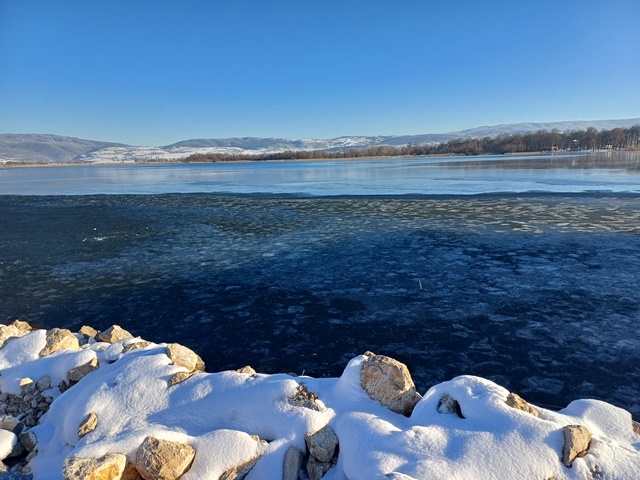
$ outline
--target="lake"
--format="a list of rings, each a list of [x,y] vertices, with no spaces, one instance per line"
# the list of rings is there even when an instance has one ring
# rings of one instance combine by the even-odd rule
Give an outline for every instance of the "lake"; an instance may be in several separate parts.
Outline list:
[[[115,322],[148,340],[185,343],[202,355],[210,371],[252,365],[260,372],[289,372],[319,376],[338,376],[350,358],[367,350],[391,356],[407,364],[420,392],[462,373],[490,378],[536,404],[560,408],[575,398],[600,398],[640,415],[640,307],[640,191],[637,154],[544,157],[460,157],[441,159],[378,159],[367,161],[145,166],[14,168],[0,170],[0,321],[20,318],[47,327],[79,328],[84,323],[103,330]]]

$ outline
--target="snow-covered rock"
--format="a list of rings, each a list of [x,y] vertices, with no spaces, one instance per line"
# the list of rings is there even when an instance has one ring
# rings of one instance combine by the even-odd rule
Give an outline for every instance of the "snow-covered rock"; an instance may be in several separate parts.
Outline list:
[[[47,343],[47,331],[33,330],[4,344],[0,351],[0,423],[7,428],[0,439],[1,455],[10,455],[19,443],[25,448],[9,463],[15,474],[32,474],[34,480],[59,480],[65,478],[179,478],[187,480],[230,478],[289,480],[301,478],[336,480],[482,479],[486,478],[577,479],[601,478],[637,480],[640,469],[640,433],[629,412],[598,400],[577,400],[558,412],[530,404],[490,380],[464,375],[431,387],[406,417],[373,400],[361,381],[367,364],[393,365],[393,361],[371,362],[372,354],[352,358],[339,378],[318,378],[231,371],[193,374],[167,357],[168,346],[125,337],[110,344],[90,341],[77,350],[62,349],[51,355],[38,356]],[[94,357],[98,367],[75,384],[60,385],[71,369],[87,364]],[[168,465],[172,454],[177,462],[171,473],[157,473]],[[187,375],[186,380],[168,385],[178,372]],[[408,391],[406,379],[396,385],[399,391]],[[169,445],[170,457],[165,457],[159,445]],[[326,436],[331,439],[317,447],[316,440]],[[578,436],[584,428],[591,436]],[[136,344],[141,348],[124,348]]]

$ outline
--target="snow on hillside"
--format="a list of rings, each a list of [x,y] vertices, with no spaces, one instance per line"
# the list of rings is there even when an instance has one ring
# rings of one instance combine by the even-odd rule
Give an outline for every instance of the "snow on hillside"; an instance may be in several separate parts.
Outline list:
[[[324,479],[328,480],[423,479],[637,479],[640,471],[640,428],[628,412],[598,400],[578,400],[557,412],[533,406],[494,383],[479,377],[461,376],[432,387],[421,397],[415,390],[405,366],[387,357],[367,353],[351,360],[339,378],[315,378],[285,374],[260,375],[247,366],[237,371],[206,373],[197,354],[178,344],[157,344],[144,341],[115,326],[101,333],[84,326],[77,335],[63,329],[33,330],[22,321],[0,328],[0,408],[6,414],[0,418],[0,455],[18,478],[41,480],[104,478],[223,479]]]

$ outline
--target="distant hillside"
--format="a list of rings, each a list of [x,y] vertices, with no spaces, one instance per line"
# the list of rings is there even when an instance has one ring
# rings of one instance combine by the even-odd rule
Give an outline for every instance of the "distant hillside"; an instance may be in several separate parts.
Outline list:
[[[262,155],[287,151],[306,151],[317,150],[338,151],[380,146],[403,146],[409,144],[433,144],[443,142],[456,138],[464,139],[485,137],[503,134],[529,133],[541,130],[551,130],[556,129],[560,131],[582,130],[592,127],[598,130],[629,127],[640,124],[640,118],[618,120],[570,121],[559,122],[507,124],[492,126],[486,126],[450,133],[391,136],[346,136],[329,139],[302,139],[294,140],[278,138],[239,137],[220,139],[191,139],[164,146],[135,146],[52,135],[26,134],[0,134],[0,163],[12,162],[47,163],[76,162],[101,163],[183,159],[194,154],[258,154]]]
[[[38,134],[0,134],[0,160],[7,161],[38,163],[56,163],[76,161],[77,157],[108,147],[118,146],[122,144],[80,139],[56,135]]]

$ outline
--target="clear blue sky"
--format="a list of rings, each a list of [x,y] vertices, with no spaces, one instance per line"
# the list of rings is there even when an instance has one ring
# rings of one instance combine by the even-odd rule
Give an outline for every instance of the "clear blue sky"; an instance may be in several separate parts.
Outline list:
[[[162,145],[185,139],[242,136],[301,138],[327,138],[344,135],[379,135],[437,133],[503,123],[626,118],[640,117],[640,0],[435,1],[421,0],[226,0],[0,0],[0,133],[50,133],[140,145]]]

